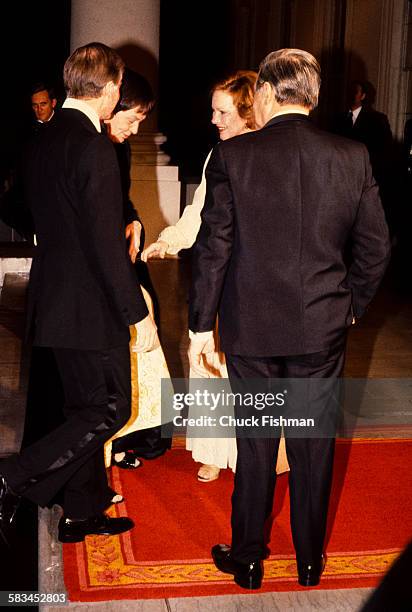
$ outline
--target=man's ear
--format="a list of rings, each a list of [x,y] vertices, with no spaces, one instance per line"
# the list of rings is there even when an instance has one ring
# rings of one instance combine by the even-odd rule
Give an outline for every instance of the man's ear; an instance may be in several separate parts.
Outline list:
[[[57,103],[57,99],[56,98],[52,98],[51,102],[53,110],[55,108]]]
[[[272,102],[273,98],[273,90],[271,85],[269,82],[265,81],[262,86],[263,88],[264,100],[265,104],[269,104]]]

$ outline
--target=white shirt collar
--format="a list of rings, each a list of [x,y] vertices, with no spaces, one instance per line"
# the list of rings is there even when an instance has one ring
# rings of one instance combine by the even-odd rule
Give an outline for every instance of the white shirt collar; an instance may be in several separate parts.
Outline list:
[[[64,101],[62,108],[76,109],[83,113],[88,117],[95,127],[98,132],[101,132],[101,128],[100,119],[97,113],[86,101],[69,97]]]
[[[354,124],[359,115],[360,111],[362,110],[362,106],[361,106],[356,109],[352,111],[352,120],[353,124]]]

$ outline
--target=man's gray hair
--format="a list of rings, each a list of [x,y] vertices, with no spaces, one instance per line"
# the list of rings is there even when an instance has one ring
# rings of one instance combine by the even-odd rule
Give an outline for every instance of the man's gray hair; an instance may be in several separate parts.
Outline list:
[[[273,89],[276,101],[281,105],[294,104],[312,109],[318,105],[318,98],[321,81],[319,63],[313,55],[303,50],[286,48],[268,54],[260,64],[256,89],[259,89],[264,82],[269,82]]]

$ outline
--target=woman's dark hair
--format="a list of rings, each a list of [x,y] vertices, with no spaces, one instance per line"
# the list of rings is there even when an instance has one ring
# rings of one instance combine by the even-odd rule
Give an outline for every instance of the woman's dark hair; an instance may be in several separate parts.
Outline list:
[[[56,95],[53,87],[51,87],[48,83],[41,81],[40,81],[33,84],[32,85],[29,92],[30,97],[42,91],[47,91],[49,96],[50,100],[55,99],[56,99]]]
[[[153,108],[155,101],[153,91],[148,81],[140,74],[128,68],[126,68],[123,74],[123,78],[120,93],[120,98],[115,110],[115,112],[127,110],[138,107],[140,111],[146,114]]]

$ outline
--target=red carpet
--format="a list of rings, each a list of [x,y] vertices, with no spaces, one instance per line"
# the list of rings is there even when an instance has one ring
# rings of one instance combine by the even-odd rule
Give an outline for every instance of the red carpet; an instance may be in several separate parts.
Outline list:
[[[113,511],[134,518],[136,525],[134,530],[118,537],[88,536],[85,543],[64,545],[64,575],[70,601],[88,601],[196,596],[247,592],[234,584],[230,577],[217,571],[211,561],[210,549],[215,543],[230,542],[230,502],[233,474],[226,469],[218,480],[209,484],[201,484],[195,479],[197,468],[184,448],[176,448],[156,461],[145,461],[143,468],[135,471],[112,469],[112,486],[127,499]],[[328,560],[320,588],[345,588],[375,586],[412,535],[412,440],[407,440],[341,441],[337,447],[327,546]],[[264,563],[265,575],[262,589],[255,592],[299,590],[289,524],[288,476],[284,475],[278,478],[270,546],[272,554]]]

